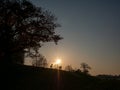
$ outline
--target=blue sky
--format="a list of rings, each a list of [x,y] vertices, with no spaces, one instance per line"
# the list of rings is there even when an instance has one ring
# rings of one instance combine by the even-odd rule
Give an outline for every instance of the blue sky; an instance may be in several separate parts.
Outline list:
[[[85,62],[89,64],[92,68],[91,73],[94,74],[120,74],[120,23],[120,1],[118,0],[30,0],[36,5],[42,7],[45,9],[49,10],[58,18],[57,22],[61,24],[61,27],[56,29],[56,30],[64,39],[59,42],[57,46],[52,43],[46,43],[40,50],[41,53],[47,58],[49,63],[53,63],[56,58],[58,57],[62,59],[62,65],[65,66],[69,64],[71,64],[74,68],[78,68],[80,67],[80,63]]]

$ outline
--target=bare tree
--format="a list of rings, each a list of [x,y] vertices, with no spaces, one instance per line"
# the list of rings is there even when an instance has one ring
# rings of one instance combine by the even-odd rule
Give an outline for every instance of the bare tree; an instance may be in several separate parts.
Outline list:
[[[38,67],[47,67],[48,63],[47,65],[47,60],[46,59],[43,55],[39,54],[37,54],[33,56],[33,60],[32,65]]]
[[[66,71],[73,71],[73,69],[71,65],[67,65],[65,68]]]
[[[90,69],[92,68],[86,63],[81,63],[82,72],[86,74],[88,74]]]

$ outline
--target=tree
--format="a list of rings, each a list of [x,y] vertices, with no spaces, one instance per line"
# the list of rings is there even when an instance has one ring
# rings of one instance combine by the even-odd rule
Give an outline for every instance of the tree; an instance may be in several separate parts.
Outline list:
[[[50,68],[53,68],[53,64],[52,65],[51,63]]]
[[[37,54],[33,56],[33,60],[32,65],[38,67],[47,67],[47,62],[46,58],[42,55],[41,54]]]
[[[52,41],[56,43],[61,39],[60,35],[56,35],[55,30],[59,25],[56,21],[57,20],[55,16],[51,14],[52,13],[47,10],[43,10],[41,7],[37,7],[27,0],[0,0],[0,57],[1,61],[8,63],[10,63],[17,62],[23,64],[24,58],[24,54],[27,53],[29,57],[34,51],[34,53],[38,53],[38,49],[43,45],[43,43]]]
[[[69,72],[73,71],[73,69],[71,65],[67,65],[65,68],[66,71],[71,71]]]
[[[92,68],[87,64],[85,63],[81,63],[82,72],[86,74],[88,74],[90,69]]]
[[[59,66],[59,70],[62,70],[62,66]]]

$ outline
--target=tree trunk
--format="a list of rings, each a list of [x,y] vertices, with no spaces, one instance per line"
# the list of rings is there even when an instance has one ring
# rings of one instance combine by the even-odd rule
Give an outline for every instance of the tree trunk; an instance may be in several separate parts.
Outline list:
[[[2,61],[0,63],[3,67],[4,64],[5,66],[15,64],[24,64],[24,52],[20,51],[22,52],[10,53],[12,52],[6,52],[3,57],[2,57],[0,61]]]

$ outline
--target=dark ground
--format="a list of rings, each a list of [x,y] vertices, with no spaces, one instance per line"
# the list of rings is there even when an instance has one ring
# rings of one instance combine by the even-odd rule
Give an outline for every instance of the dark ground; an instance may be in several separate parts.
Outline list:
[[[120,80],[102,80],[97,78],[93,76],[86,75],[82,73],[68,72],[60,70],[51,69],[39,68],[27,66],[15,65],[13,65],[9,67],[1,67],[0,71],[1,71],[0,81],[1,83],[1,88],[5,88],[0,90],[120,90]]]

